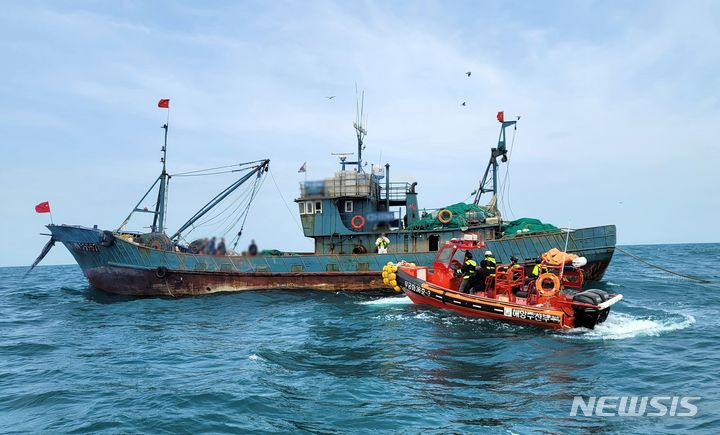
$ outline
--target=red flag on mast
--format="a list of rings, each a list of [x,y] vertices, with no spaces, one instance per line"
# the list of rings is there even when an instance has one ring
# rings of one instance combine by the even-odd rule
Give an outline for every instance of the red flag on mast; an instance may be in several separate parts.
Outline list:
[[[499,111],[497,114],[497,120],[500,122],[504,122],[504,111]]]
[[[158,107],[161,108],[169,108],[169,104],[170,100],[168,99],[160,99],[158,103]]]
[[[38,213],[50,213],[50,206],[48,201],[45,201],[40,203],[35,206],[35,211]]]

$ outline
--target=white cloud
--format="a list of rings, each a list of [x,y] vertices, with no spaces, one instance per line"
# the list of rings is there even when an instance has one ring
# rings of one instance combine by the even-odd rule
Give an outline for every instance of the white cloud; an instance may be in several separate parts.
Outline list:
[[[331,151],[354,151],[354,82],[365,91],[369,118],[366,159],[391,162],[393,178],[405,175],[419,181],[421,206],[441,206],[464,198],[475,188],[499,131],[493,114],[503,108],[508,116],[521,115],[511,168],[511,205],[517,216],[534,216],[561,225],[619,224],[620,242],[706,241],[707,235],[692,228],[680,235],[666,230],[676,213],[706,222],[717,220],[720,210],[715,187],[718,183],[718,60],[712,54],[720,41],[717,6],[714,2],[657,3],[651,8],[623,8],[602,3],[536,8],[529,4],[512,13],[490,5],[429,3],[399,7],[373,2],[359,4],[286,2],[202,7],[175,4],[162,19],[150,6],[118,6],[110,11],[37,5],[8,7],[0,33],[7,65],[0,89],[4,152],[12,162],[0,177],[4,186],[33,174],[32,181],[1,193],[16,232],[8,243],[21,247],[15,254],[0,256],[0,264],[28,263],[42,242],[28,243],[26,235],[35,233],[39,223],[27,220],[28,205],[52,195],[65,223],[116,225],[155,176],[164,113],[154,106],[158,98],[171,97],[170,165],[179,170],[270,157],[275,177],[287,201],[297,195],[299,164],[308,160],[311,178],[328,176],[336,167]],[[265,245],[287,250],[311,247],[295,229],[270,180],[248,222],[248,233],[263,235]],[[209,183],[190,191],[174,185],[171,223],[178,224],[214,187]],[[54,250],[56,261],[69,260]]]

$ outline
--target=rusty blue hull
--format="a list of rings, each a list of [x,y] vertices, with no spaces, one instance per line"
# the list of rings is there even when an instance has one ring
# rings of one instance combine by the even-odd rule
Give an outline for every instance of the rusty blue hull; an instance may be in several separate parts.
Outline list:
[[[98,229],[64,225],[47,225],[54,239],[64,244],[76,260],[92,287],[110,293],[139,296],[187,296],[221,292],[279,288],[288,289],[307,289],[327,291],[375,291],[384,289],[381,275],[382,267],[388,262],[409,261],[421,265],[431,266],[437,252],[393,252],[386,254],[287,254],[275,256],[213,256],[160,250],[128,241]],[[616,240],[615,225],[573,230],[568,237],[568,252],[587,257],[588,263],[585,267],[586,279],[596,281],[601,279],[613,256]],[[512,254],[524,260],[534,258],[552,248],[562,248],[565,244],[565,233],[533,234],[503,239],[485,241],[500,262],[507,262]]]

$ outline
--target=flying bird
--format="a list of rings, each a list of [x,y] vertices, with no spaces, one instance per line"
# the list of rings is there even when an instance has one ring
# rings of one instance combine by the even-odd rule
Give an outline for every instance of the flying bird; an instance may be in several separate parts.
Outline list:
[[[335,95],[331,95],[333,96],[328,96],[324,97],[330,100],[334,99],[335,97]]]
[[[466,106],[466,102],[462,102],[461,106],[462,104],[462,106]]]
[[[472,73],[473,72],[469,71],[465,73],[468,77],[470,77]]]

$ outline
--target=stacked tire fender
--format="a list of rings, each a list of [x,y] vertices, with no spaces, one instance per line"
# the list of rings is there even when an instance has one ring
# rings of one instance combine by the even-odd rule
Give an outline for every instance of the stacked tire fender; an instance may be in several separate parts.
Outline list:
[[[401,289],[397,282],[397,274],[398,266],[408,265],[406,266],[415,266],[415,263],[408,263],[404,261],[396,264],[389,262],[383,267],[382,275],[384,284],[392,288],[395,292],[400,293]]]

